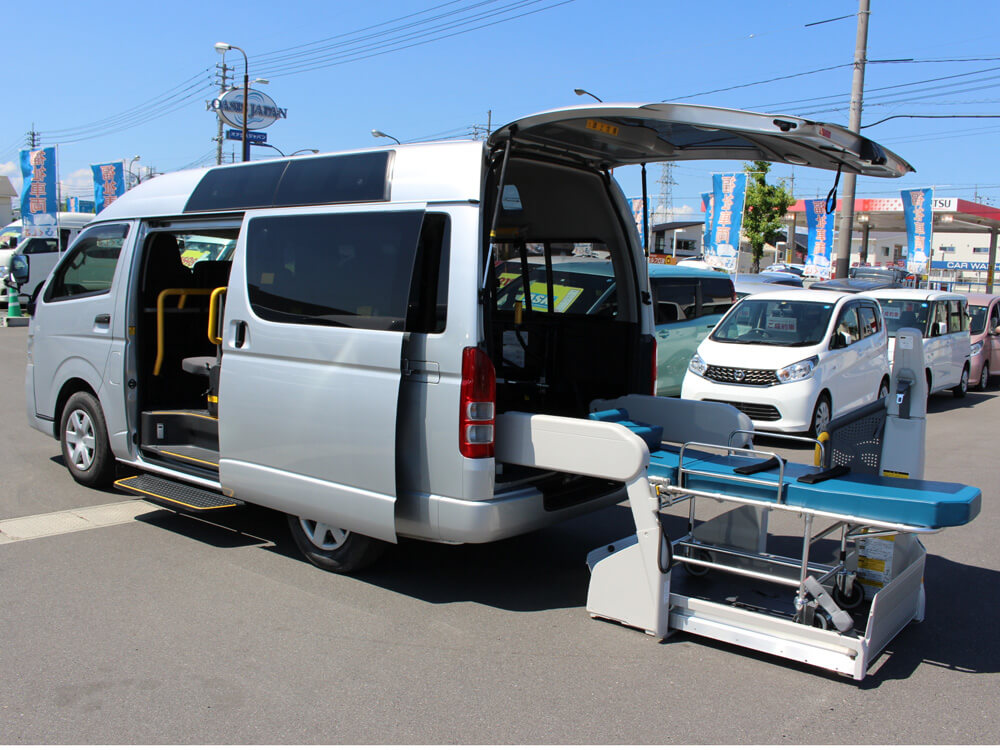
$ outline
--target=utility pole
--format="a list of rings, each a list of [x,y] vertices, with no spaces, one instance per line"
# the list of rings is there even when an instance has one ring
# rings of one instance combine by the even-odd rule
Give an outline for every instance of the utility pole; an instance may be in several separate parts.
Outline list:
[[[26,141],[27,146],[31,149],[34,149],[38,147],[40,143],[40,133],[35,130],[34,123],[32,123],[31,130],[28,131]]]
[[[662,165],[661,175],[659,180],[660,190],[659,201],[660,199],[660,208],[665,221],[672,221],[673,217],[673,210],[672,187],[677,184],[673,176],[674,163],[666,160]]]
[[[222,62],[217,64],[220,87],[219,92],[220,98],[228,89],[228,73],[231,69],[226,65],[224,57]],[[215,139],[217,143],[216,154],[216,161],[217,165],[221,165],[223,156],[223,123],[222,118],[217,116],[217,135]]]
[[[859,134],[861,124],[868,29],[870,10],[870,0],[859,0],[859,5],[849,121],[849,130]],[[844,175],[844,189],[839,230],[836,272],[834,275],[837,279],[847,277],[850,264],[850,254],[853,234],[854,208],[856,189],[856,176],[853,172]]]

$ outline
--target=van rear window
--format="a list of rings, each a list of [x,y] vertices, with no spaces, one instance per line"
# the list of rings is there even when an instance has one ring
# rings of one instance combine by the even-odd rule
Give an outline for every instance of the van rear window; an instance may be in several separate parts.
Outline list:
[[[247,277],[249,300],[254,312],[261,318],[278,322],[352,327],[382,330],[404,330],[419,239],[424,215],[423,211],[400,211],[263,217],[249,221],[247,240]]]

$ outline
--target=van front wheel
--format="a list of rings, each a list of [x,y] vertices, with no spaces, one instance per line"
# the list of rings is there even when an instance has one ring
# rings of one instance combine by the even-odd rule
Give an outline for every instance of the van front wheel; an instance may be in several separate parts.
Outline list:
[[[340,528],[333,527],[321,522],[288,514],[289,527],[297,546],[305,558],[314,565],[328,571],[343,574],[357,572],[375,562],[385,549],[384,542]]]
[[[64,406],[60,422],[60,440],[64,462],[74,479],[79,483],[92,488],[104,488],[110,486],[115,477],[115,463],[109,444],[103,412],[96,397],[89,392],[81,391],[72,395]]]

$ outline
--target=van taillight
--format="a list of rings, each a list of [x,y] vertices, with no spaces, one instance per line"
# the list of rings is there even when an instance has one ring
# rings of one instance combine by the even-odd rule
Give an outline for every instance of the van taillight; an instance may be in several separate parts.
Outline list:
[[[495,408],[496,377],[494,367],[484,351],[475,347],[467,347],[463,351],[460,399],[459,444],[461,455],[470,458],[490,458],[494,456]]]

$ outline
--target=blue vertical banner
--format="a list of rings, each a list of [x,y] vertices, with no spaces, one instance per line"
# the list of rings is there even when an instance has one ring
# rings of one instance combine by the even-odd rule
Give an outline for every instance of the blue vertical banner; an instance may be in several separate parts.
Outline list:
[[[56,151],[55,147],[41,149],[20,151],[21,170],[23,179],[21,199],[22,237],[58,237],[58,207]]]
[[[80,198],[71,196],[66,198],[66,210],[69,212],[80,212]]]
[[[908,243],[907,262],[907,269],[910,273],[926,275],[928,273],[930,253],[932,245],[933,217],[932,207],[933,203],[933,188],[901,191]]]
[[[829,279],[832,275],[830,252],[833,241],[833,231],[835,224],[835,212],[827,214],[827,200],[805,200],[808,235],[808,248],[804,272],[806,276],[813,276],[822,279]]]
[[[94,183],[94,191],[96,211],[99,212],[125,193],[125,165],[124,161],[91,165]]]
[[[629,198],[628,203],[640,237],[641,246],[645,249],[646,245],[645,228],[643,218],[643,198],[640,197],[636,198]],[[653,213],[652,206],[648,210],[648,214],[651,222]]]
[[[703,254],[708,253],[711,246],[712,238],[711,227],[712,229],[712,217],[713,195],[710,191],[701,194],[702,204],[702,208],[704,212],[703,249]]]
[[[740,243],[740,234],[746,194],[747,178],[746,173],[713,174],[712,222],[711,229],[711,247],[706,249],[705,262],[714,267],[724,269],[731,273],[736,273],[738,266],[738,254]]]

